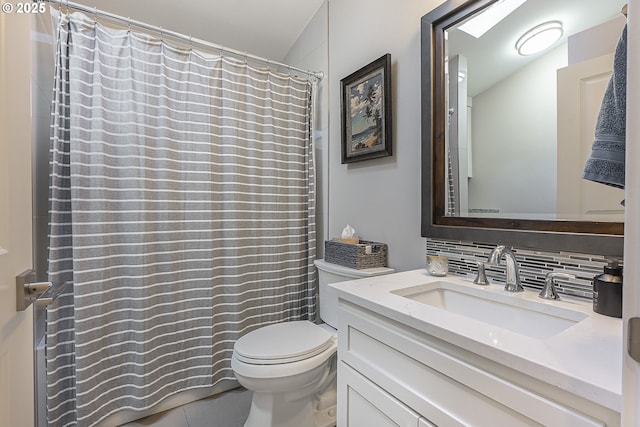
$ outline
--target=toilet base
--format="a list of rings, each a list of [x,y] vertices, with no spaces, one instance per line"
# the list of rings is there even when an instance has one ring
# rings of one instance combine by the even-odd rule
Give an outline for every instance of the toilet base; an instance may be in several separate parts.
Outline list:
[[[314,413],[314,417],[315,427],[336,427],[336,411],[337,409],[335,404],[332,406],[321,410],[317,409]]]
[[[334,427],[336,424],[336,410],[335,405],[316,410],[318,404],[318,400],[316,396],[310,396],[300,399],[293,400],[285,393],[268,393],[254,392],[249,415],[243,427]]]

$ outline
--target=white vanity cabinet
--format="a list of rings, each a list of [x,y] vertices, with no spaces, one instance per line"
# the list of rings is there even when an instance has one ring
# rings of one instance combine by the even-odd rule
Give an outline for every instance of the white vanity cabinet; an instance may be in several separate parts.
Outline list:
[[[343,390],[345,399],[348,403],[349,410],[341,413],[340,426],[361,427],[367,426],[384,427],[433,427],[434,425],[430,423],[375,384],[368,380],[345,363],[340,363],[338,370],[339,386]]]
[[[620,415],[612,410],[494,361],[485,358],[348,301],[340,300],[339,316],[338,427],[397,426],[492,426],[538,426],[571,427],[620,426]]]

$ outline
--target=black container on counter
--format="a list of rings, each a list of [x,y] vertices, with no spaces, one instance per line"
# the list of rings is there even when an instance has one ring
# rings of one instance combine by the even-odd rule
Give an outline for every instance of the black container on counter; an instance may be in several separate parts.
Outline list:
[[[622,297],[623,275],[623,270],[616,260],[612,260],[604,268],[604,273],[594,277],[593,284],[593,310],[597,313],[612,317],[622,318]]]

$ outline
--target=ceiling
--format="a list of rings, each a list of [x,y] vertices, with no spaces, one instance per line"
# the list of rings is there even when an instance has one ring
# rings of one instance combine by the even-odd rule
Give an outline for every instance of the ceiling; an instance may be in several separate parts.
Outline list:
[[[70,0],[87,6],[142,22],[213,43],[276,61],[282,61],[299,36],[325,0],[184,0],[180,1],[170,0],[137,1],[127,0]]]
[[[534,26],[552,20],[557,20],[563,22],[564,34],[556,46],[566,41],[568,36],[578,33],[601,23],[621,16],[621,8],[628,0],[528,0],[511,14],[481,37],[477,39],[457,29],[450,29],[448,36],[449,55],[456,53],[466,56],[469,69],[469,84],[469,96],[480,93],[520,68],[544,55],[547,51],[524,57],[518,55],[515,49],[515,43],[522,34]]]

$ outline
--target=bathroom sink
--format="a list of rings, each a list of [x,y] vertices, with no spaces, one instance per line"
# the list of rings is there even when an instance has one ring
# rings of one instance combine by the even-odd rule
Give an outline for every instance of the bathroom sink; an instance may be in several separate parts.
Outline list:
[[[438,281],[427,284],[394,290],[392,293],[442,310],[505,329],[533,338],[544,339],[551,337],[573,326],[588,317],[586,313],[556,306],[553,302],[537,301],[531,297],[532,291],[525,295],[521,293],[515,294],[510,294],[500,290],[485,288],[480,288],[443,281]]]

